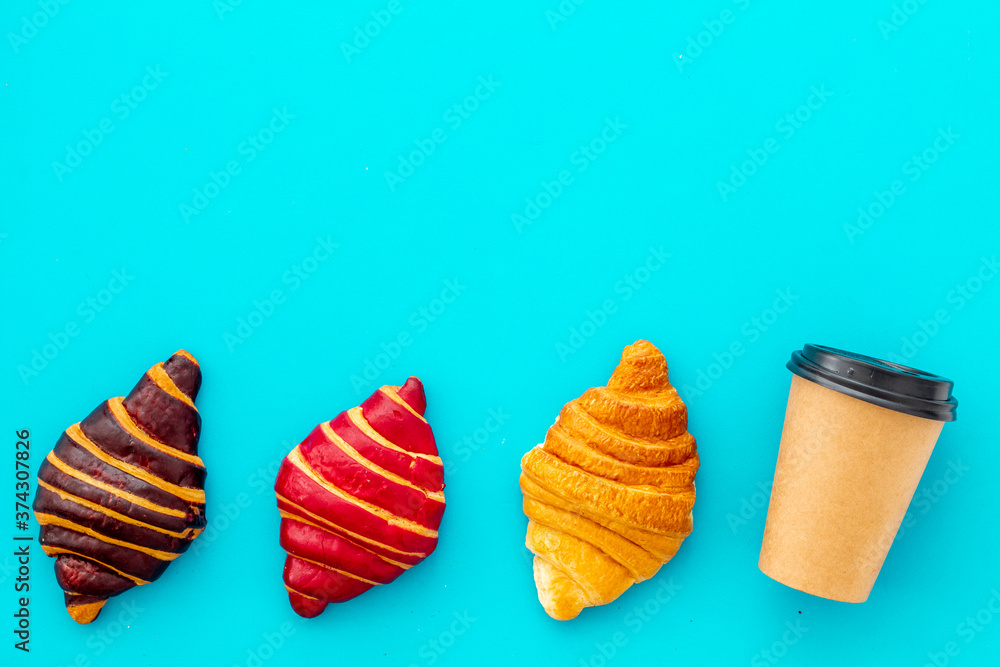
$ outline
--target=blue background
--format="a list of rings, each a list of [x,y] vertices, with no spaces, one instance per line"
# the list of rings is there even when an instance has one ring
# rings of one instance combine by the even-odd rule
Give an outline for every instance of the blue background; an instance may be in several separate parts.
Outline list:
[[[203,366],[201,453],[207,464],[210,531],[158,581],[112,601],[95,624],[80,627],[67,617],[47,557],[31,562],[32,653],[17,652],[5,627],[1,662],[32,665],[309,664],[435,665],[766,664],[870,664],[978,664],[996,660],[1000,619],[984,611],[999,586],[995,364],[1000,284],[984,263],[1000,252],[996,195],[1000,56],[994,32],[1000,9],[988,2],[850,2],[817,4],[712,1],[570,4],[547,0],[480,4],[402,1],[367,44],[357,35],[388,3],[360,0],[336,6],[175,2],[157,12],[108,2],[57,4],[15,0],[0,11],[2,84],[2,416],[6,542],[15,429],[30,428],[34,470],[62,431],[107,397],[125,394],[148,367],[184,346]],[[814,598],[771,581],[755,567],[790,376],[783,363],[806,341],[896,358],[955,379],[961,419],[946,427],[869,602],[855,606]],[[656,578],[567,624],[549,620],[535,598],[517,482],[519,457],[542,438],[563,403],[606,381],[625,344],[647,337],[666,353],[675,385],[683,387],[702,459],[694,533]],[[397,581],[301,624],[286,603],[271,483],[278,460],[316,424],[355,404],[379,384],[399,384],[411,373],[425,380],[431,421],[448,468],[446,514],[437,553]],[[0,618],[14,611],[12,558],[0,559]],[[392,188],[386,178],[430,137],[435,150]],[[319,237],[340,245],[326,261],[312,261]],[[652,247],[671,255],[657,272],[643,271]],[[455,280],[461,295],[441,310],[435,300]],[[496,433],[483,432],[491,409],[505,415]],[[125,290],[104,293],[116,271],[127,274]],[[545,189],[565,170],[562,193],[546,200]],[[274,109],[294,116],[268,136]],[[664,605],[655,596],[670,579],[678,589]],[[609,145],[598,141],[607,122],[620,124]]]

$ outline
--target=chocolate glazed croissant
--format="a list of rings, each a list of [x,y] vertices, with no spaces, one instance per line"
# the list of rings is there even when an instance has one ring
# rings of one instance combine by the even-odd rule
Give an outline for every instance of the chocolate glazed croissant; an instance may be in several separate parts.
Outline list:
[[[548,614],[559,621],[575,618],[584,607],[611,603],[635,582],[647,580],[672,558],[692,529],[692,510],[695,500],[694,478],[699,464],[694,438],[687,432],[687,408],[668,381],[668,366],[661,352],[649,342],[641,340],[625,348],[622,359],[606,387],[588,389],[580,398],[566,404],[543,442],[522,457],[523,510],[529,519],[526,544],[534,554],[534,576],[540,602]]]
[[[285,458],[279,470],[275,486],[281,520],[280,545],[288,552],[283,575],[291,606],[301,617],[316,617],[331,603],[348,601],[376,585],[388,583],[425,558],[436,548],[440,523],[445,509],[443,468],[429,423],[423,417],[427,405],[421,382],[413,376],[401,387],[383,386],[359,406],[341,413],[333,420],[319,425]]]
[[[115,397],[99,405],[86,419],[67,428],[40,467],[33,510],[41,527],[40,542],[46,555],[54,556],[57,581],[64,591],[67,611],[80,624],[93,622],[108,598],[157,579],[205,527],[204,464],[196,454],[201,422],[194,401],[202,382],[198,363],[188,352],[180,350],[164,362],[151,367],[126,398]]]

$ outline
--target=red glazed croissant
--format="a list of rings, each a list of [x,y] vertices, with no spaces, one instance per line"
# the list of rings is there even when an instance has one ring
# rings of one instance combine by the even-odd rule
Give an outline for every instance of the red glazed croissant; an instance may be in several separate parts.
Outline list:
[[[194,402],[202,380],[197,360],[182,349],[165,362],[151,367],[126,398],[116,397],[103,402],[87,418],[66,430],[40,467],[33,509],[41,527],[40,542],[45,553],[56,558],[55,570],[58,583],[64,589],[67,612],[80,624],[93,622],[108,599],[136,586],[155,581],[205,527],[205,468],[197,452],[201,421]]]
[[[275,486],[281,521],[280,545],[288,552],[283,577],[293,610],[307,619],[320,615],[328,603],[348,601],[378,584],[390,583],[404,571],[424,559],[436,548],[440,523],[445,509],[443,468],[429,423],[423,418],[426,402],[421,382],[413,376],[401,387],[383,386],[359,406],[341,413],[333,420],[319,425],[285,458],[279,470]]]

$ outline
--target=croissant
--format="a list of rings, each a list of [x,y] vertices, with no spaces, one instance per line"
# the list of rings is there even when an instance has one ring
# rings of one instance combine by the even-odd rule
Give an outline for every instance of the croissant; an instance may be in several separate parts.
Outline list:
[[[538,597],[546,612],[556,620],[573,620],[583,608],[611,603],[634,583],[649,579],[675,554],[692,529],[692,510],[695,500],[694,478],[699,465],[695,439],[687,432],[687,408],[668,380],[668,366],[662,353],[648,341],[641,340],[625,348],[622,359],[606,387],[590,388],[579,398],[566,404],[543,441],[522,457],[520,484],[524,496],[523,509],[529,520],[525,545],[534,553],[533,568]]]
[[[438,529],[445,509],[444,470],[431,429],[424,417],[426,401],[421,380],[411,376],[403,386],[383,386],[361,404],[316,427],[283,461],[274,486],[281,520],[280,544],[287,553],[283,578],[293,611],[308,619],[320,615],[329,603],[345,602],[380,584],[387,584],[431,554],[438,543]]]
[[[45,554],[56,558],[55,571],[69,615],[80,624],[92,623],[108,599],[136,586],[154,582],[206,527],[204,482],[207,470],[197,453],[201,419],[193,403],[202,382],[198,361],[182,349],[165,361],[150,368],[125,399],[117,396],[102,403],[82,421],[67,428],[40,467],[33,509],[40,527],[40,543]]]

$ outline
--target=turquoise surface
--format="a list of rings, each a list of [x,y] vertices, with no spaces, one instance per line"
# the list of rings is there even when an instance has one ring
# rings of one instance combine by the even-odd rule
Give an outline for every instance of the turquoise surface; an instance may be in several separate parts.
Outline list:
[[[756,0],[616,3],[547,0],[477,4],[399,0],[297,5],[220,0],[151,7],[122,3],[12,0],[0,9],[3,136],[0,259],[3,312],[0,552],[1,663],[17,665],[611,665],[996,665],[1000,620],[995,347],[1000,317],[997,175],[1000,53],[995,34],[1000,8],[988,2],[763,3]],[[49,559],[31,546],[29,655],[13,648],[17,574],[13,548],[16,429],[30,429],[32,475],[61,432],[107,397],[125,394],[147,368],[183,346],[197,356],[204,370],[201,453],[208,467],[209,530],[159,581],[112,600],[94,625],[78,626],[66,615]],[[789,381],[788,354],[807,341],[899,360],[955,379],[960,419],[946,426],[869,602],[853,606],[812,597],[771,581],[756,566]],[[641,337],[660,346],[686,399],[702,459],[693,535],[655,578],[567,624],[549,620],[536,600],[517,482],[520,456],[541,439],[564,403],[607,380],[624,346]],[[272,481],[279,459],[317,424],[412,373],[426,382],[429,419],[448,467],[446,512],[438,551],[394,583],[300,623],[285,599]]]

